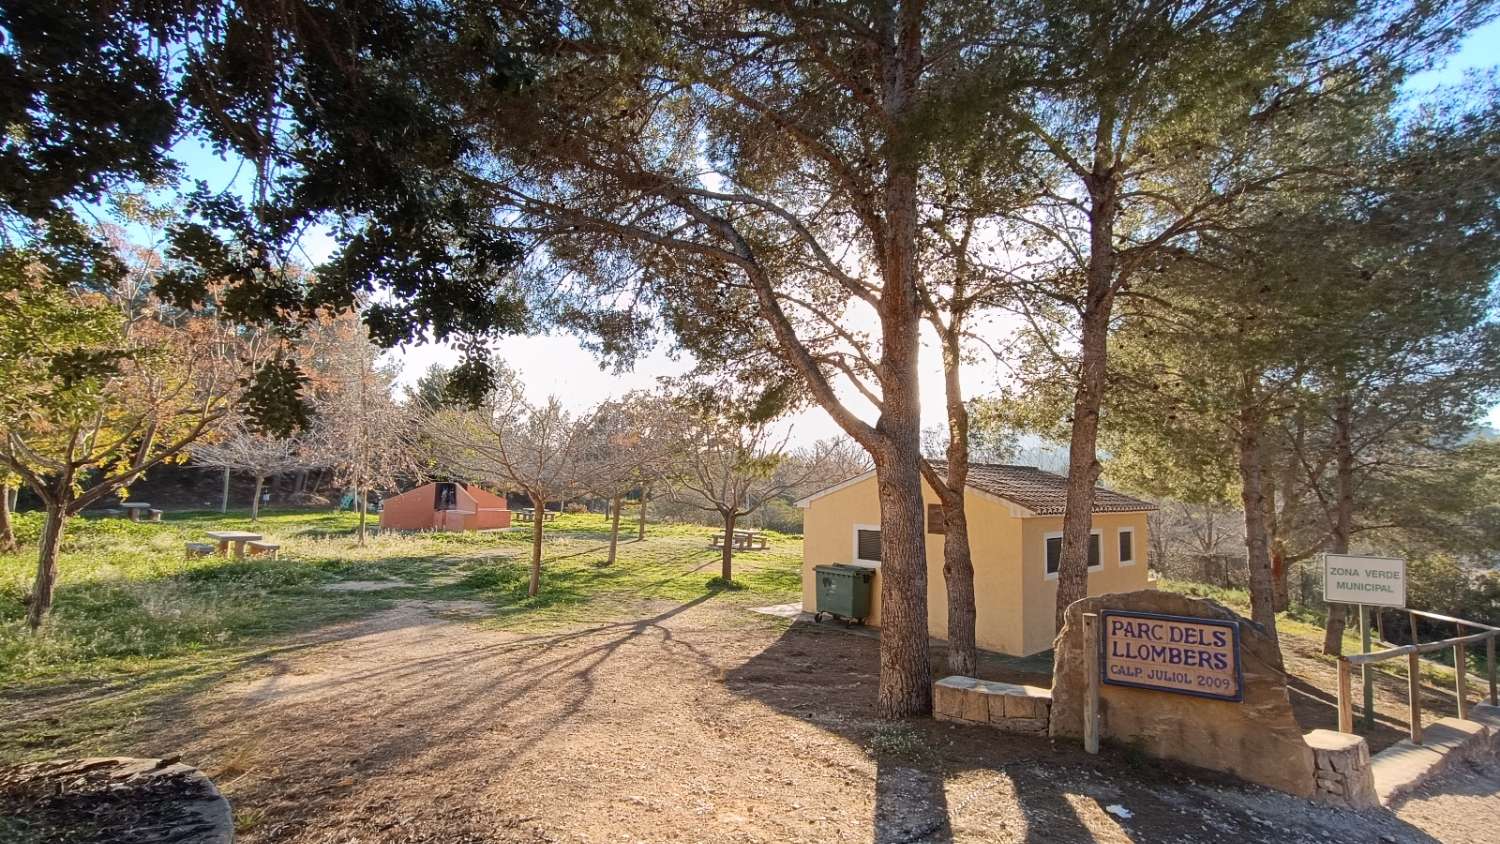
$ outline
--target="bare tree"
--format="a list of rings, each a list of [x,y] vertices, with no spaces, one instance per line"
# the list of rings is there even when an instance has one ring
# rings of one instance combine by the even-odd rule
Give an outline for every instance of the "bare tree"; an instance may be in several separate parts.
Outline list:
[[[343,339],[335,345],[336,351],[325,360],[321,373],[321,386],[313,401],[318,415],[308,442],[317,464],[332,467],[336,481],[354,490],[359,518],[357,541],[361,546],[366,542],[369,492],[373,489],[388,489],[421,472],[413,450],[417,411],[415,407],[398,403],[394,396],[395,370],[377,365],[378,350],[369,339],[365,327],[350,316],[324,329]]]
[[[701,509],[717,513],[723,523],[724,535],[720,577],[727,583],[733,580],[734,531],[737,521],[772,500],[806,487],[810,479],[824,476],[827,463],[837,447],[826,441],[805,452],[793,455],[786,449],[792,431],[776,434],[766,422],[748,423],[716,414],[704,413],[683,427],[679,437],[680,465],[674,481],[678,495],[692,500]]]
[[[606,565],[616,561],[621,517],[625,494],[638,489],[640,497],[639,539],[644,539],[646,498],[648,489],[671,475],[674,462],[673,441],[669,434],[672,417],[672,407],[664,397],[637,392],[601,405],[593,415],[594,429],[589,434],[589,442],[583,468],[590,490],[609,501],[610,539]]]
[[[434,450],[433,463],[454,477],[499,484],[524,493],[530,500],[534,511],[529,596],[538,595],[540,588],[545,506],[550,501],[558,501],[589,491],[588,457],[594,444],[596,410],[577,417],[565,410],[557,396],[538,406],[526,401],[512,373],[502,373],[501,383],[489,400],[477,410],[441,410],[432,416],[427,436]]]
[[[196,444],[190,449],[191,459],[194,464],[223,470],[226,474],[226,501],[228,473],[243,472],[255,477],[254,495],[251,502],[250,517],[252,522],[257,521],[265,479],[308,466],[303,440],[296,438],[279,438],[252,431],[246,420],[238,419],[231,423],[213,440]]]

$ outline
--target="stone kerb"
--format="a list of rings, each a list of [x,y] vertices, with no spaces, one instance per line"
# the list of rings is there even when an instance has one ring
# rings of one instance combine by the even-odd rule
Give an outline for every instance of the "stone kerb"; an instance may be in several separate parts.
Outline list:
[[[1315,758],[1294,716],[1287,691],[1285,672],[1277,646],[1258,626],[1216,602],[1155,590],[1099,595],[1076,602],[1066,611],[1064,627],[1056,639],[1049,734],[1057,738],[1082,739],[1085,687],[1082,615],[1110,609],[1240,622],[1242,701],[1215,700],[1155,690],[1100,684],[1101,738],[1137,748],[1150,755],[1227,773],[1301,797],[1315,797]]]
[[[986,725],[1010,732],[1038,735],[1046,735],[1051,712],[1051,695],[1048,690],[1036,687],[976,679],[962,676],[950,676],[934,684],[934,714],[938,719],[962,723]]]

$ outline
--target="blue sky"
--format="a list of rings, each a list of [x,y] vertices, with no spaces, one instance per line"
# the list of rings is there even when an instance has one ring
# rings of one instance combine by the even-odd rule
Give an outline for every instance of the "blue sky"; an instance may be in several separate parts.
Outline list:
[[[602,371],[592,356],[569,336],[550,335],[504,339],[497,344],[501,353],[512,366],[527,374],[527,384],[535,401],[556,394],[578,409],[633,389],[651,387],[659,377],[677,375],[689,369],[690,361],[675,360],[662,350],[639,362],[632,372],[621,374]],[[1406,87],[1414,95],[1461,81],[1466,73],[1491,69],[1500,63],[1500,20],[1472,31],[1458,52],[1434,69],[1415,75]],[[185,142],[176,148],[177,157],[184,163],[189,179],[203,179],[215,190],[234,185],[243,193],[249,181],[248,168],[240,170],[195,142]],[[924,349],[921,358],[924,417],[940,421],[943,413],[941,362],[934,348]],[[390,356],[402,365],[404,381],[414,379],[431,364],[451,362],[452,354],[442,346],[426,345],[396,350]],[[822,410],[810,410],[792,419],[796,440],[803,443],[841,433]],[[301,245],[309,263],[318,263],[329,255],[334,245],[324,229],[306,234]],[[964,372],[969,394],[979,394],[999,383],[1002,376],[991,368]],[[1500,428],[1500,405],[1489,414],[1490,426]]]

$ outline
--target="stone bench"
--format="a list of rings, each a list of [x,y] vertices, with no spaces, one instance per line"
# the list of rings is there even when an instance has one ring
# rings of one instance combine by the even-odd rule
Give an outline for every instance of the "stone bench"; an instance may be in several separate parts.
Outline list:
[[[272,559],[276,559],[281,545],[276,543],[261,541],[251,541],[247,543],[247,554],[253,556],[269,555]]]
[[[934,716],[941,720],[970,724],[983,724],[1009,732],[1037,735],[1047,735],[1052,703],[1051,691],[1043,688],[950,675],[934,684]]]
[[[194,557],[209,556],[215,553],[217,547],[211,543],[187,542],[185,546],[185,550],[186,556],[190,558]]]
[[[148,509],[149,522],[161,522],[164,513],[165,512],[159,509]]]

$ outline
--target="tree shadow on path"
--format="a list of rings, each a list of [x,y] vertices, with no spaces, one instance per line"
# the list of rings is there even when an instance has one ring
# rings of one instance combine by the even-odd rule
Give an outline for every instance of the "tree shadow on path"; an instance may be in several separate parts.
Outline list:
[[[879,663],[877,639],[849,634],[836,627],[794,623],[766,649],[724,675],[729,691],[807,722],[865,749],[875,768],[865,796],[873,805],[867,838],[875,843],[977,841],[1075,842],[1092,841],[1257,841],[1381,839],[1428,842],[1434,838],[1386,813],[1340,811],[1242,783],[1220,774],[1146,759],[1128,749],[1108,746],[1095,757],[1068,743],[921,718],[893,724],[879,720],[876,704]],[[1017,671],[1015,659],[981,657],[980,677],[1047,687],[1051,677]],[[940,671],[946,656],[940,645],[932,651],[934,668]]]

